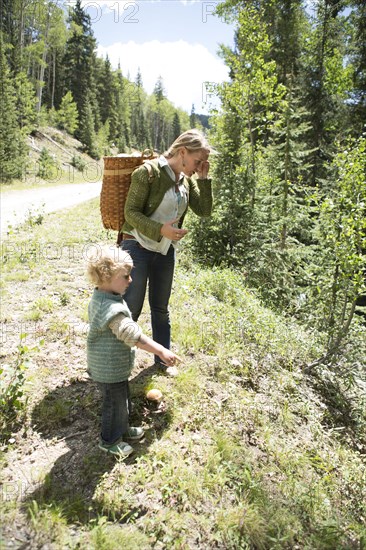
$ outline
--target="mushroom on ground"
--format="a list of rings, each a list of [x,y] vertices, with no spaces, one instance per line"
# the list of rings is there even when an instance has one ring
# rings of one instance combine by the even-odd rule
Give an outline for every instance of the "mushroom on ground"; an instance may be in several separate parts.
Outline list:
[[[151,389],[147,392],[146,397],[149,401],[153,401],[158,402],[162,399],[163,395],[161,391],[157,389]]]

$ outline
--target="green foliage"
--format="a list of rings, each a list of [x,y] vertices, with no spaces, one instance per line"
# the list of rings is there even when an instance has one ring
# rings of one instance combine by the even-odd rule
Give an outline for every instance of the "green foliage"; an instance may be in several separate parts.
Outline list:
[[[129,86],[127,98],[129,102],[132,115],[131,120],[131,132],[134,137],[133,141],[131,143],[132,146],[142,150],[148,146],[149,146],[149,140],[144,103],[145,103],[146,94],[143,89],[142,76],[139,70],[136,76],[135,84],[133,86]]]
[[[182,133],[181,130],[181,126],[178,112],[176,112],[174,113],[173,124],[173,140],[174,140]]]
[[[79,129],[78,134],[80,139],[85,146],[85,150],[91,157],[95,159],[99,159],[101,155],[97,142],[97,136],[95,131],[94,120],[91,104],[86,97],[81,113],[79,125]]]
[[[53,180],[57,178],[59,171],[59,166],[58,162],[50,153],[47,148],[43,147],[39,158],[38,165],[38,171],[37,175],[43,179],[48,180]]]
[[[351,107],[350,121],[353,131],[353,136],[358,136],[364,131],[366,116],[366,73],[365,69],[366,63],[366,49],[364,45],[366,44],[365,4],[361,0],[353,1],[352,9],[349,18],[349,52],[350,65],[354,68],[352,77],[353,81],[351,91],[347,92],[355,100],[351,102],[350,109]]]
[[[0,135],[0,182],[6,182],[21,177],[24,172],[27,158],[27,149],[25,143],[25,134],[22,128],[26,131],[29,123],[28,114],[28,86],[26,86],[25,92],[23,100],[21,98],[21,91],[20,87],[21,77],[17,78],[14,82],[7,63],[6,54],[8,47],[4,42],[2,31],[0,29],[0,66],[1,100]]]
[[[0,424],[1,438],[0,440],[2,444],[7,443],[13,432],[17,429],[25,414],[27,401],[26,394],[24,387],[26,372],[29,365],[29,356],[40,348],[36,347],[30,348],[23,343],[27,336],[26,334],[21,334],[20,339],[20,343],[17,347],[17,352],[11,364],[3,364],[0,370]]]
[[[39,127],[48,127],[46,126],[56,127],[57,125],[57,113],[54,107],[48,110],[47,109],[46,105],[42,105],[41,108],[38,113],[37,119],[37,123]]]
[[[62,99],[60,107],[56,114],[56,122],[58,127],[67,131],[68,133],[73,134],[78,126],[78,113],[76,104],[73,100],[72,94],[69,90]]]
[[[325,61],[324,66],[325,73],[324,82],[324,88],[330,96],[334,96],[343,100],[347,98],[349,91],[352,87],[352,76],[354,69],[351,65],[343,66],[343,57],[340,51],[335,47],[332,57],[328,57]]]
[[[83,543],[93,550],[117,550],[121,548],[127,548],[130,550],[148,550],[151,548],[148,536],[142,533],[132,526],[120,526],[107,521],[109,520],[104,516],[98,518],[95,522],[91,522],[90,532],[85,536],[83,538]]]
[[[316,317],[321,329],[328,333],[327,354],[332,355],[337,352],[342,339],[346,337],[354,315],[357,297],[366,291],[365,279],[366,261],[366,184],[365,180],[366,156],[365,137],[349,142],[347,149],[339,152],[334,161],[337,177],[332,192],[320,200],[320,214],[315,230],[318,245],[316,250],[317,262],[313,264],[312,278],[315,284],[308,286],[312,297],[309,304],[312,310],[312,323]]]
[[[71,165],[77,169],[77,170],[82,172],[84,169],[86,165],[86,163],[81,156],[77,155],[73,155],[71,162]]]
[[[3,149],[1,167],[3,182],[18,178],[24,173],[27,153],[25,138],[36,126],[53,125],[65,130],[80,140],[93,158],[99,159],[101,155],[110,153],[112,147],[117,147],[119,152],[129,152],[131,147],[142,149],[152,146],[162,152],[183,131],[189,127],[189,115],[183,111],[175,108],[165,96],[161,77],[154,93],[149,97],[143,89],[141,73],[137,76],[135,85],[123,76],[121,70],[113,69],[108,58],[104,60],[95,56],[96,45],[90,17],[78,0],[70,9],[67,22],[63,9],[54,3],[43,3],[37,0],[34,2],[15,4],[7,3],[1,23],[6,43],[2,40],[2,49],[5,53],[4,61],[9,74],[10,81],[1,73],[1,79],[4,84],[2,93],[5,116],[2,121],[8,132],[1,141]],[[12,134],[20,129],[19,135]],[[28,36],[34,37],[29,42]]]
[[[116,78],[113,72],[109,58],[107,57],[105,61],[97,59],[96,65],[98,73],[99,73],[97,79],[99,84],[98,87],[98,101],[100,108],[100,114],[101,124],[105,124],[109,120],[111,125],[110,132],[110,139],[116,139],[117,135],[117,121],[118,117],[117,110],[118,99],[117,92],[118,91]]]
[[[14,86],[16,97],[16,107],[19,127],[21,128],[24,138],[35,128],[36,122],[36,115],[35,110],[36,100],[33,87],[27,76],[23,71],[16,74],[14,81]]]
[[[211,138],[220,155],[212,163],[215,202],[212,216],[205,221],[189,218],[190,243],[196,256],[207,265],[233,266],[243,271],[250,285],[258,289],[267,304],[279,311],[287,311],[325,331],[329,338],[328,350],[337,344],[341,334],[345,335],[353,318],[354,302],[357,296],[364,293],[364,260],[360,261],[364,244],[359,245],[363,229],[357,214],[364,216],[364,190],[359,183],[352,197],[345,190],[349,209],[343,221],[343,203],[338,191],[339,162],[329,162],[337,154],[334,136],[344,136],[348,130],[344,125],[349,107],[345,101],[352,88],[351,78],[353,67],[347,58],[347,37],[351,32],[339,8],[324,2],[318,2],[316,19],[312,20],[304,12],[300,2],[244,6],[237,0],[227,0],[218,6],[217,12],[237,24],[235,49],[222,48],[221,53],[230,69],[231,81],[217,87],[223,108],[213,116]],[[342,172],[350,171],[359,182],[362,178],[362,154],[358,153],[357,162],[350,156],[344,158]],[[319,182],[320,196],[313,186],[315,181]],[[354,223],[358,229],[348,227]]]
[[[63,61],[64,79],[64,95],[67,91],[71,92],[73,100],[76,103],[79,116],[79,126],[76,133],[76,137],[80,139],[86,146],[91,151],[90,134],[95,131],[96,113],[96,107],[95,70],[96,60],[95,53],[96,43],[91,26],[91,17],[83,10],[80,0],[77,0],[75,6],[70,10],[69,15],[70,32],[66,43]],[[85,125],[89,126],[85,131]]]
[[[99,129],[96,136],[96,145],[95,150],[99,152],[94,154],[94,158],[99,158],[103,155],[109,155],[110,153],[109,139],[108,137],[110,133],[110,124],[108,119]]]
[[[303,56],[302,82],[305,86],[305,104],[311,115],[312,131],[309,137],[308,148],[314,149],[311,184],[321,186],[332,177],[327,173],[329,161],[334,157],[336,139],[343,139],[347,134],[347,129],[344,125],[348,108],[345,99],[350,90],[346,90],[347,84],[351,84],[347,49],[348,35],[348,27],[345,22],[341,4],[333,5],[325,0],[321,0],[316,7],[316,12],[313,24]]]
[[[44,205],[45,207],[44,203],[40,208],[36,209],[28,209],[25,219],[25,223],[31,227],[35,226],[36,225],[40,225],[43,223],[44,215]]]

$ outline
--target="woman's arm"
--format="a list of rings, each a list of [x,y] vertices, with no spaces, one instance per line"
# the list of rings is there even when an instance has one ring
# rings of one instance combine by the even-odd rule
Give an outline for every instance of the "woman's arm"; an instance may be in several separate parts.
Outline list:
[[[189,205],[195,214],[202,217],[207,217],[211,215],[213,203],[212,188],[211,183],[211,179],[198,179],[188,178],[189,186]]]

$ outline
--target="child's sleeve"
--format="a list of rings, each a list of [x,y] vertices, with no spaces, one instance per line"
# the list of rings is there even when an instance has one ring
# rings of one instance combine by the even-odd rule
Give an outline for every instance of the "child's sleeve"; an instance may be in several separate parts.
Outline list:
[[[115,336],[120,340],[130,347],[134,347],[137,343],[142,335],[142,331],[140,327],[131,318],[124,315],[121,313],[117,315],[110,321],[109,326]]]

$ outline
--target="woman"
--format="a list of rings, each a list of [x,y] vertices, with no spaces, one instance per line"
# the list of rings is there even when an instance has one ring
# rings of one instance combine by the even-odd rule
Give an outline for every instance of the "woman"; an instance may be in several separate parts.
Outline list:
[[[131,183],[125,206],[125,220],[121,247],[129,253],[133,260],[132,282],[126,294],[125,299],[132,314],[133,321],[137,321],[142,310],[148,281],[153,340],[170,350],[170,336],[171,330],[168,306],[171,292],[175,261],[175,249],[178,243],[187,234],[187,230],[181,228],[188,206],[199,216],[210,216],[212,208],[212,198],[211,181],[208,177],[210,147],[205,137],[197,130],[193,129],[185,132],[179,136],[165,153],[156,160],[150,162],[154,177],[150,177],[146,166],[141,166],[133,172]],[[175,367],[166,369],[156,356],[154,362],[172,376],[177,374]]]

